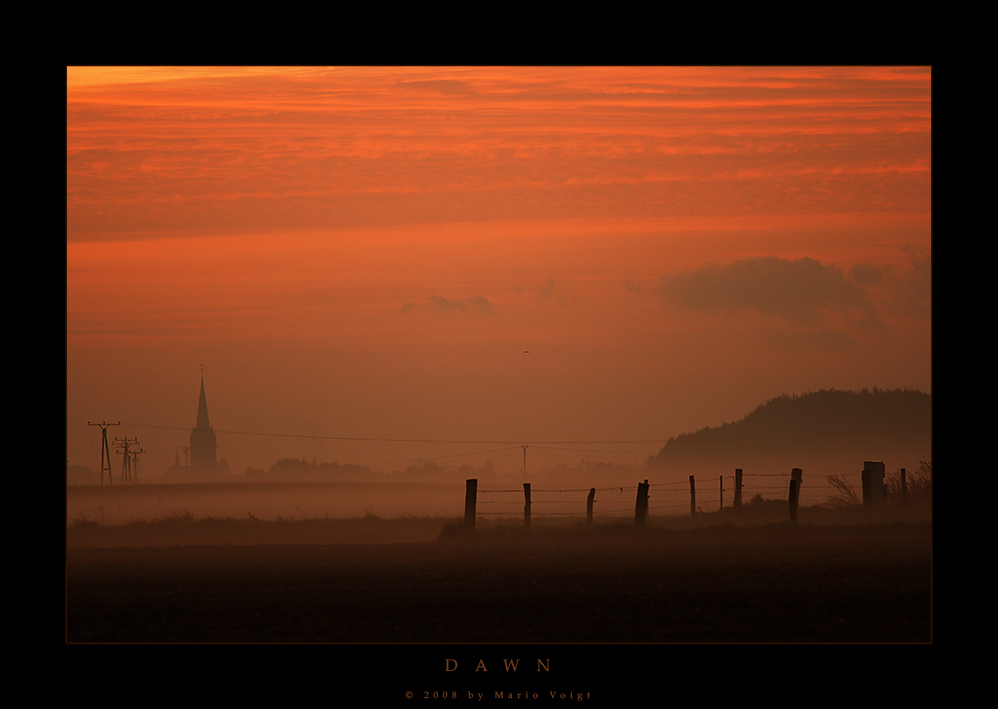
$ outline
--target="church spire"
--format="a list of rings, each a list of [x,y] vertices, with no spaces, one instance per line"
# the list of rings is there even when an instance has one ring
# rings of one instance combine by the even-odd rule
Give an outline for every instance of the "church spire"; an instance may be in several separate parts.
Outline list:
[[[217,440],[214,432],[210,425],[207,407],[203,376],[203,367],[202,365],[200,393],[196,423],[190,435],[190,444],[191,464],[192,468],[200,468],[206,470],[214,469],[216,462]]]
[[[205,393],[203,377],[203,371],[202,373],[199,402],[195,428],[201,430],[210,430],[210,426]]]

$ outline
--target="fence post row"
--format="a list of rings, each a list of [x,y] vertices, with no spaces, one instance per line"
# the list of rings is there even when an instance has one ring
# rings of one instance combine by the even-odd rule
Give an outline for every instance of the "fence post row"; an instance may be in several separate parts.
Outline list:
[[[474,529],[475,525],[476,506],[477,494],[477,479],[467,479],[466,484],[465,519],[464,524],[469,529]]]
[[[799,496],[799,491],[802,480],[802,470],[798,468],[793,468],[790,484],[789,495],[789,500],[790,520],[792,524],[796,524],[797,518],[797,511]]]
[[[863,503],[867,513],[872,516],[878,513],[888,497],[885,482],[885,467],[883,462],[865,461],[862,473],[862,485]],[[464,526],[474,530],[476,521],[477,479],[467,479]],[[802,469],[792,468],[788,499],[791,524],[796,524],[800,489],[802,482]],[[647,518],[649,493],[649,483],[647,479],[638,484],[635,511],[635,525],[644,526]],[[531,483],[523,483],[524,497],[524,524],[527,529],[531,527]],[[742,506],[743,469],[735,468],[734,507],[738,508]],[[587,524],[592,525],[596,488],[592,487],[588,493],[586,510]],[[695,516],[697,511],[695,475],[690,475],[690,515]],[[902,504],[907,504],[908,494],[905,468],[900,468],[900,492]],[[724,506],[723,476],[720,476],[720,508]]]

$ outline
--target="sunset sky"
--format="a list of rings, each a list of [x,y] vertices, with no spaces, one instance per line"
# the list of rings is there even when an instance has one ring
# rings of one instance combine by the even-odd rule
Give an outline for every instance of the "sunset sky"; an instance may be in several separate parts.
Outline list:
[[[140,475],[155,479],[172,464],[195,422],[202,364],[210,418],[218,437],[218,453],[237,475],[290,456],[400,470],[416,459],[518,470],[527,443],[531,465],[576,464],[580,458],[636,463],[657,452],[669,437],[739,419],[772,397],[821,389],[914,388],[931,393],[931,70],[923,67],[364,67],[68,67],[67,78],[67,455],[70,464],[100,469],[100,430],[87,422],[122,421],[108,433],[140,439]]]

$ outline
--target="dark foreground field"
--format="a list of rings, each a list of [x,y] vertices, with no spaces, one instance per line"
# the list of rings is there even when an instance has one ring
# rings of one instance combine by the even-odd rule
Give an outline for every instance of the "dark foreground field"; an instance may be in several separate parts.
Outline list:
[[[66,633],[68,643],[571,643],[928,643],[932,641],[931,528],[929,523],[874,525],[722,525],[697,529],[650,528],[640,532],[628,524],[543,530],[482,529],[469,536],[437,535],[444,522],[410,521],[417,543],[310,543],[307,536],[295,543],[235,543],[220,536],[218,543],[94,548],[104,541],[70,544],[67,550]]]

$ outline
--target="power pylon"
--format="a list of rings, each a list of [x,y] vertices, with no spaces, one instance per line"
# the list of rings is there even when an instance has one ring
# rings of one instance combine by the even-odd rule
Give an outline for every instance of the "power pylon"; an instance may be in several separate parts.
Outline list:
[[[119,448],[117,452],[123,454],[122,470],[121,475],[121,482],[126,483],[130,482],[131,476],[131,456],[129,448],[130,444],[138,444],[137,438],[133,439],[126,437],[123,439],[114,439]]]
[[[105,469],[107,472],[109,485],[113,484],[111,473],[109,448],[107,436],[107,428],[112,425],[120,425],[120,421],[116,423],[111,423],[103,422],[99,424],[88,422],[89,426],[99,426],[102,431],[101,473],[101,485],[103,486],[104,475]]]

